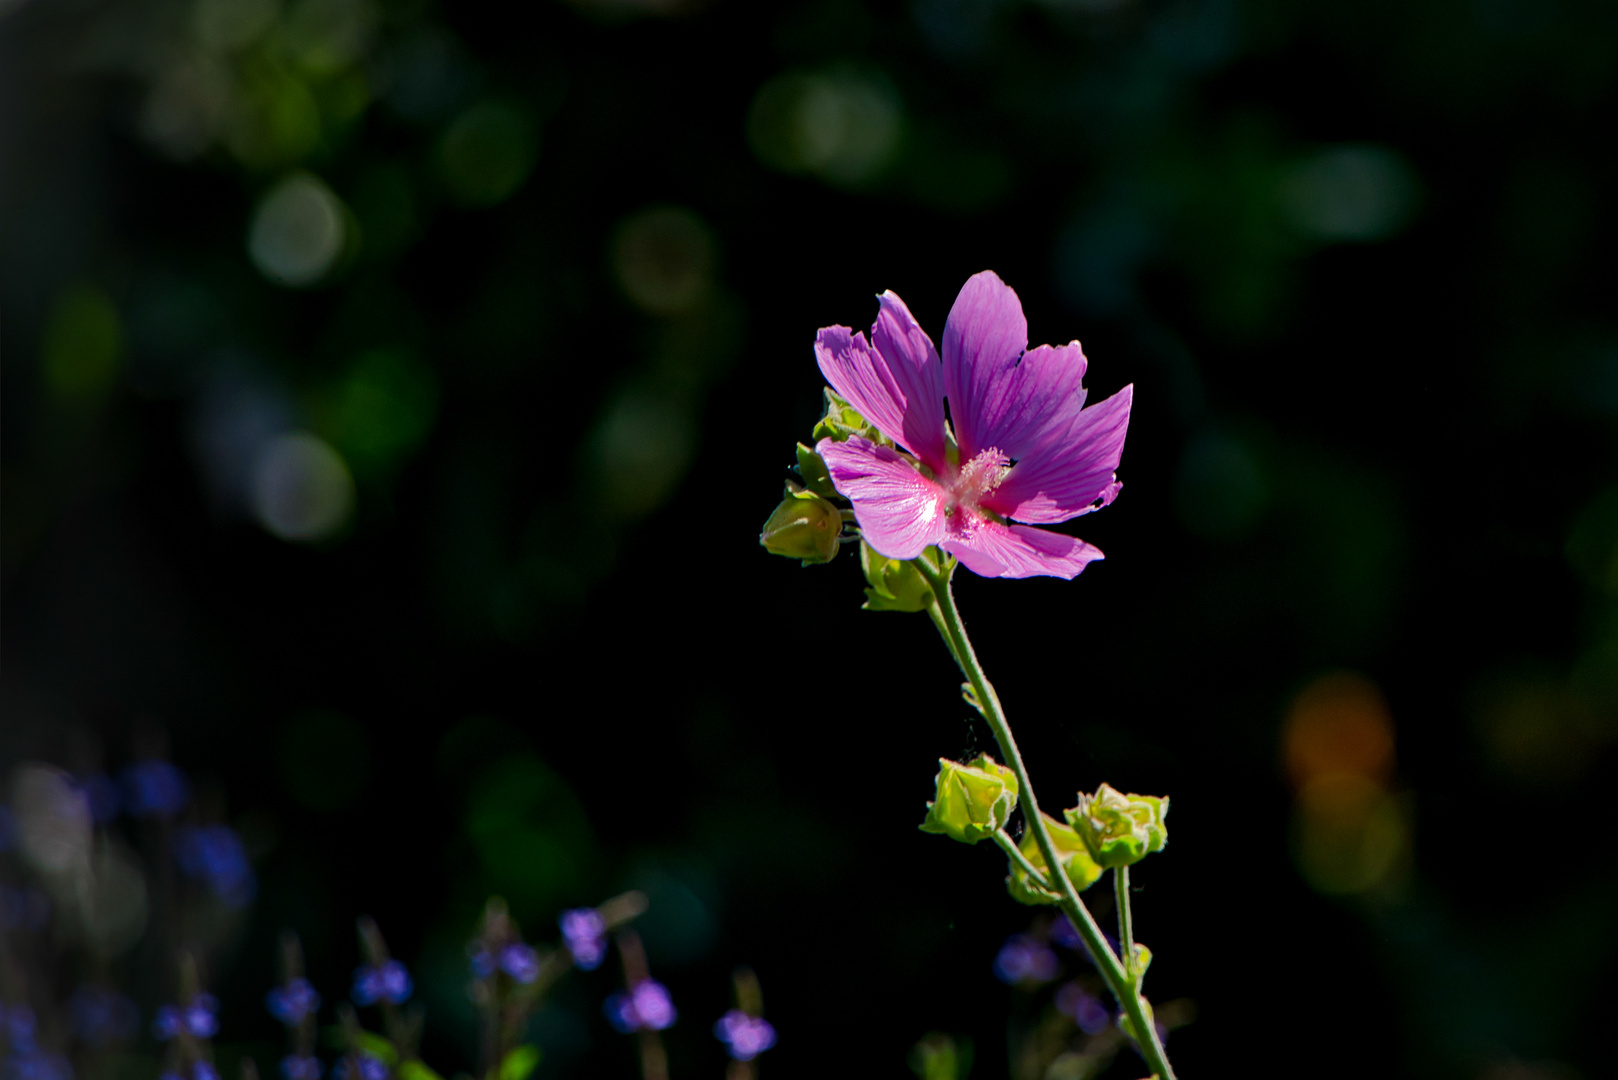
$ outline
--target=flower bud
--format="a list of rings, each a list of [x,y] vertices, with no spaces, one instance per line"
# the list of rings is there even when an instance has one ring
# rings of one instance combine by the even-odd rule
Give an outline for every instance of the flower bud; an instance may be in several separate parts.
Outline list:
[[[1085,891],[1100,877],[1102,871],[1092,858],[1083,840],[1076,830],[1041,812],[1042,817],[1063,866],[1076,891]],[[1044,888],[1032,880],[1019,864],[1013,861],[1007,888],[1017,902],[1031,905],[1054,904],[1060,901],[1059,893]],[[1048,867],[1031,828],[1025,827],[1018,849],[1030,863],[1043,874],[1048,874]]]
[[[1103,782],[1094,795],[1078,794],[1078,807],[1064,811],[1066,818],[1082,836],[1096,862],[1106,869],[1138,863],[1147,854],[1161,850],[1166,845],[1166,827],[1164,819],[1168,810],[1169,798],[1122,794]]]
[[[926,832],[943,834],[963,843],[974,843],[991,836],[1006,824],[1017,803],[1018,785],[1012,770],[996,763],[987,755],[981,755],[968,765],[940,758],[940,769],[936,779],[936,799],[928,804],[928,813],[920,828]]]
[[[828,387],[825,391],[826,411],[813,430],[813,438],[817,442],[823,438],[829,438],[837,442],[845,441],[852,435],[858,435],[880,445],[892,446],[891,442],[849,403]]]
[[[767,521],[760,536],[760,543],[771,553],[802,560],[803,565],[826,563],[837,553],[842,526],[841,512],[835,506],[813,492],[788,482],[784,499]]]
[[[912,561],[892,560],[878,553],[862,540],[860,546],[861,564],[867,580],[871,587],[865,590],[867,601],[863,606],[866,610],[881,611],[918,612],[926,609],[933,596],[931,588]],[[929,549],[927,555],[937,556],[937,549]]]

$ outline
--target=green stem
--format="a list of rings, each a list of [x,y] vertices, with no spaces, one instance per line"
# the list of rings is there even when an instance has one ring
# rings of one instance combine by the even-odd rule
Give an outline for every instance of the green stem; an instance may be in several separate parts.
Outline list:
[[[1015,863],[1019,865],[1032,881],[1036,885],[1050,891],[1052,887],[1044,873],[1034,866],[1022,852],[1010,835],[1002,827],[994,836],[995,841]]]
[[[928,610],[968,683],[976,703],[1018,781],[1020,802],[1026,826],[1032,830],[1061,905],[1087,946],[1104,980],[1131,1020],[1141,1054],[1158,1080],[1176,1080],[1161,1042],[1134,979],[1110,948],[1098,924],[1076,891],[1059,856],[1037,804],[1036,795],[998,696],[978,661],[953,598],[951,583],[953,566],[937,567],[924,554],[913,562],[932,588],[933,598]]]
[[[1115,868],[1112,872],[1119,926],[1120,941],[1123,952],[1123,959],[1126,970],[1134,976],[1134,942],[1132,912],[1129,887],[1129,871],[1127,865]]]

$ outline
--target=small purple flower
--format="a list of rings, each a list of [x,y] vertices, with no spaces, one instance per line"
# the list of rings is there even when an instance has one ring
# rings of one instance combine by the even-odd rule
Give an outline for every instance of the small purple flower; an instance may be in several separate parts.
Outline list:
[[[176,858],[183,873],[192,878],[203,881],[228,906],[239,907],[251,900],[256,890],[256,880],[244,846],[236,833],[225,825],[183,827],[177,831],[174,844]]]
[[[399,1005],[409,999],[413,990],[413,981],[403,964],[396,960],[389,960],[380,966],[365,966],[357,969],[351,996],[355,1004],[365,1006],[381,1001]]]
[[[125,795],[125,807],[132,816],[170,818],[179,812],[189,800],[189,785],[183,773],[169,762],[153,759],[135,763],[125,769],[121,777]]]
[[[1017,578],[1044,575],[1072,578],[1103,553],[1079,539],[1032,526],[1060,523],[1113,502],[1121,487],[1115,478],[1128,425],[1132,386],[1087,410],[1082,380],[1088,365],[1078,342],[1027,349],[1027,325],[1019,299],[992,271],[983,271],[964,284],[945,323],[942,358],[897,294],[884,292],[870,340],[839,325],[818,331],[815,348],[820,369],[831,386],[901,451],[853,435],[842,443],[823,438],[816,447],[838,492],[851,501],[862,536],[879,554],[907,561],[936,544],[980,576]]]
[[[506,946],[500,953],[500,968],[518,982],[526,985],[534,982],[539,972],[539,959],[535,950],[528,945],[518,942]]]
[[[320,1080],[322,1069],[320,1061],[315,1056],[290,1054],[281,1059],[280,1068],[283,1080]]]
[[[1056,944],[1073,951],[1088,952],[1082,939],[1066,914],[1060,914],[1051,925],[1050,934],[1052,941]]]
[[[1088,993],[1081,984],[1074,982],[1065,985],[1058,990],[1055,1001],[1057,1009],[1073,1019],[1081,1031],[1088,1035],[1098,1035],[1112,1024],[1112,1016],[1105,1004],[1098,998]]]
[[[358,1054],[358,1080],[387,1080],[388,1072],[386,1064],[380,1059],[367,1053]],[[350,1080],[349,1056],[345,1056],[335,1061],[330,1074],[332,1080]]]
[[[218,1032],[217,1012],[218,1002],[212,995],[204,993],[198,995],[183,1006],[167,1005],[159,1007],[153,1021],[153,1035],[161,1041],[167,1041],[183,1033],[199,1039],[209,1039]]]
[[[618,1031],[625,1032],[648,1030],[664,1030],[675,1022],[677,1014],[667,989],[655,980],[645,979],[638,983],[626,993],[616,993],[609,996],[604,1005],[604,1010],[609,1020]]]
[[[496,970],[495,960],[488,950],[480,947],[471,953],[469,961],[474,977],[481,980],[490,978]]]
[[[1059,962],[1054,952],[1040,940],[1030,935],[1019,934],[1010,936],[999,951],[994,962],[994,972],[1001,981],[1013,985],[1041,984],[1054,980],[1059,973]]]
[[[199,1060],[193,1065],[192,1080],[220,1080],[219,1073],[212,1063]]]
[[[777,1040],[774,1027],[762,1018],[753,1017],[738,1009],[731,1009],[716,1023],[714,1030],[716,1037],[726,1044],[731,1057],[739,1061],[748,1061],[774,1046]]]
[[[280,1021],[287,1026],[297,1026],[307,1017],[313,1015],[319,1008],[321,1001],[320,995],[304,977],[291,978],[284,986],[270,990],[266,996],[267,1009]]]
[[[564,911],[558,920],[565,944],[573,958],[576,966],[583,970],[593,970],[601,965],[606,955],[606,924],[599,912],[592,908],[581,908]]]
[[[133,1001],[118,992],[86,984],[80,986],[70,998],[68,1005],[75,1034],[80,1041],[95,1048],[132,1039],[137,1034],[139,1026],[139,1012]]]

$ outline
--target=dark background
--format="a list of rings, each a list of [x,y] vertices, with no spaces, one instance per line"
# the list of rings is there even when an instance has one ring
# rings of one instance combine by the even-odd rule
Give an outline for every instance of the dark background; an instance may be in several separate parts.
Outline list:
[[[219,31],[204,6],[148,0],[14,0],[0,16],[0,326],[5,616],[0,757],[90,772],[165,752],[196,779],[194,814],[234,824],[255,855],[258,900],[209,940],[226,1039],[273,1060],[275,1027],[259,1006],[282,925],[298,929],[331,1000],[356,960],[351,920],[371,913],[416,972],[429,1010],[427,1056],[445,1075],[470,1065],[461,944],[492,891],[541,939],[558,909],[645,887],[650,958],[683,1012],[669,1039],[675,1076],[717,1075],[723,1056],[707,1032],[738,962],[756,967],[782,1044],[763,1059],[769,1075],[903,1074],[906,1050],[930,1029],[973,1038],[979,1076],[1003,1076],[1010,990],[989,974],[996,947],[1030,919],[1003,894],[1001,857],[916,832],[937,759],[988,748],[933,630],[921,616],[863,613],[856,559],[809,570],[764,554],[755,537],[819,408],[815,328],[869,324],[879,290],[899,291],[934,338],[964,278],[992,267],[1023,297],[1033,343],[1084,340],[1093,398],[1137,386],[1120,500],[1074,529],[1108,554],[1075,582],[959,580],[959,599],[1050,807],[1099,782],[1173,796],[1172,845],[1137,869],[1139,935],[1155,949],[1149,993],[1199,1006],[1169,1047],[1182,1076],[1600,1077],[1613,1071],[1615,651],[1618,328],[1612,309],[1618,7],[1565,0],[1316,3],[1275,0],[971,0],[518,4],[303,0]],[[1401,856],[1372,882],[1335,889],[1299,870],[1300,814],[1280,763],[1282,720],[1300,687],[1345,668],[1380,687],[1395,725]],[[277,537],[253,502],[254,454],[289,430],[312,431],[352,474],[352,511],[307,539]],[[304,170],[341,210],[341,247],[308,280],[276,281],[249,236],[279,186]],[[631,1050],[598,1019],[611,968],[574,981],[538,1029],[550,1075],[631,1074]],[[170,992],[156,945],[114,962],[147,1007]]]

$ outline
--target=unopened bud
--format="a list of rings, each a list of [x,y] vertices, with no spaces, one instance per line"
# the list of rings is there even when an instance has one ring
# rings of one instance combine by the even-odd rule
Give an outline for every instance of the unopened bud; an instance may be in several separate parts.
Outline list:
[[[861,564],[870,587],[866,591],[867,600],[863,607],[867,610],[880,611],[918,612],[926,609],[933,596],[932,589],[913,562],[890,559],[878,553],[862,540],[861,545]],[[937,556],[937,549],[930,549],[922,557]]]
[[[1066,818],[1082,836],[1096,862],[1106,869],[1137,863],[1148,854],[1161,850],[1166,845],[1166,826],[1164,821],[1169,805],[1169,798],[1120,793],[1103,782],[1094,795],[1079,794],[1077,807],[1064,811]]]
[[[1063,867],[1075,890],[1081,892],[1093,885],[1102,873],[1077,831],[1042,812],[1041,816]],[[1056,891],[1045,888],[1030,878],[1018,862],[1013,861],[1008,886],[1011,896],[1020,903],[1035,905],[1058,903],[1061,897]],[[1037,870],[1049,877],[1048,865],[1031,828],[1025,827],[1018,849]]]
[[[786,487],[785,498],[766,522],[760,536],[760,543],[771,553],[801,560],[804,565],[826,563],[838,552],[842,527],[842,513],[828,501],[813,492],[789,482]]]
[[[987,755],[981,755],[968,765],[940,758],[940,769],[937,775],[935,801],[929,803],[927,816],[920,828],[925,832],[942,834],[965,843],[974,843],[992,836],[1006,824],[1017,804],[1018,784],[1012,770],[995,762]]]

